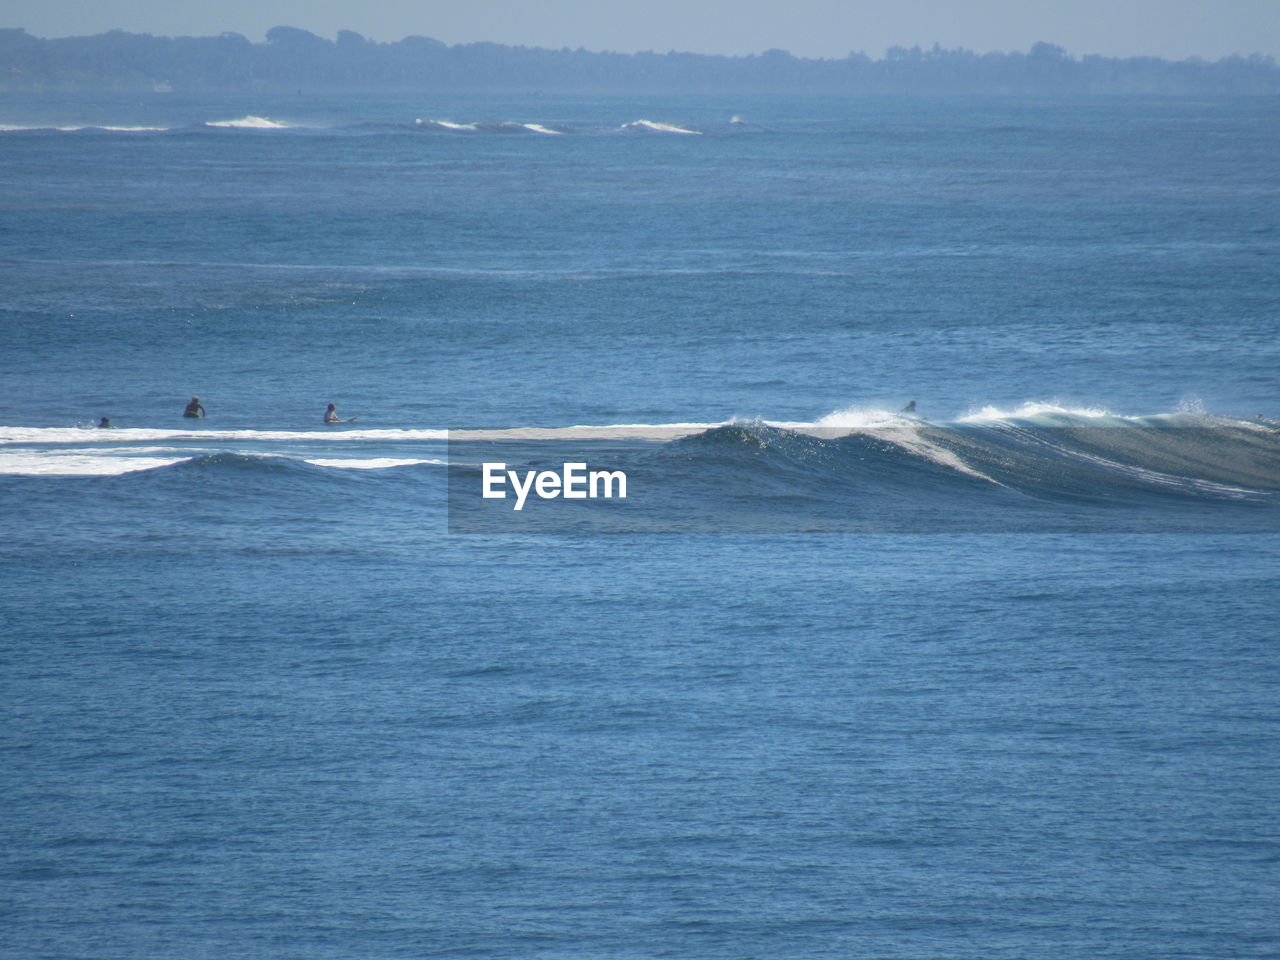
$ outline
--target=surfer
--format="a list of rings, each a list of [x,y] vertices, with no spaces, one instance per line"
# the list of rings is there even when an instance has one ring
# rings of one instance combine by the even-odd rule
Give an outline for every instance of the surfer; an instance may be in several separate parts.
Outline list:
[[[190,418],[197,418],[206,416],[205,408],[201,405],[199,396],[193,396],[191,400],[185,408],[183,416]]]
[[[337,415],[336,404],[332,403],[328,404],[324,417],[324,423],[329,424],[345,422]]]
[[[915,414],[917,409],[917,404],[915,400],[911,400],[902,410],[901,413],[906,414]]]
[[[110,420],[106,417],[102,417],[96,428],[102,429],[106,429],[111,428],[111,424]]]

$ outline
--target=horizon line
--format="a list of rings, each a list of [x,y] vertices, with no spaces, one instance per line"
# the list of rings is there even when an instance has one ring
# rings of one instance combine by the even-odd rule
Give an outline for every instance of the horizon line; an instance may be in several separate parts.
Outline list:
[[[897,44],[886,48],[878,58],[859,50],[852,50],[844,57],[813,57],[793,54],[786,49],[772,48],[750,53],[710,53],[672,48],[665,51],[650,49],[629,52],[615,50],[565,46],[554,47],[479,40],[451,43],[420,34],[408,34],[396,40],[377,40],[346,28],[339,29],[332,39],[312,31],[286,24],[279,24],[264,31],[264,39],[256,41],[237,31],[224,31],[218,34],[159,34],[134,31],[119,27],[91,34],[78,34],[55,37],[32,34],[24,26],[0,27],[0,32],[15,31],[45,42],[96,38],[116,34],[164,40],[214,40],[235,36],[254,46],[274,46],[269,33],[280,28],[301,32],[336,48],[343,34],[350,34],[371,46],[391,46],[411,40],[427,41],[449,49],[483,45],[557,53],[564,52],[620,56],[664,56],[677,55],[727,59],[756,59],[771,55],[809,62],[837,62],[855,57],[864,57],[874,62],[883,61],[896,51],[927,54],[935,52],[972,54],[977,57],[1021,55],[1029,56],[1042,46],[1050,55],[1077,62],[1092,58],[1107,60],[1152,60],[1174,63],[1196,62],[1213,63],[1236,59],[1247,60],[1258,58],[1274,61],[1276,55],[1259,50],[1226,54],[1215,59],[1196,54],[1179,59],[1147,54],[1111,55],[1073,52],[1060,45],[1044,40],[1035,41],[1025,50],[1015,49],[980,52],[962,45],[946,47],[936,40],[930,47],[917,42],[909,46]]]

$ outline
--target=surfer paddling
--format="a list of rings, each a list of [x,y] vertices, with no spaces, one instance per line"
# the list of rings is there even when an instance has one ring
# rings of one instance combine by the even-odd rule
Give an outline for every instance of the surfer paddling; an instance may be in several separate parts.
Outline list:
[[[353,422],[358,418],[352,417],[344,419],[339,417],[336,410],[336,404],[332,403],[328,404],[324,417],[324,424],[331,424],[349,422]]]

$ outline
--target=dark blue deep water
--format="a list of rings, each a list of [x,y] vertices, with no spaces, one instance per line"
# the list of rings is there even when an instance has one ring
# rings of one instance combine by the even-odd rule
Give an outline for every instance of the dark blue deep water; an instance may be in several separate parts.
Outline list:
[[[905,100],[192,98],[0,98],[0,956],[17,960],[504,958],[1258,959],[1280,955],[1280,394],[1280,112],[1274,99]],[[629,474],[627,500],[480,499],[482,462],[541,469],[579,458]],[[327,402],[354,423],[321,424]],[[180,416],[194,394],[208,416]]]

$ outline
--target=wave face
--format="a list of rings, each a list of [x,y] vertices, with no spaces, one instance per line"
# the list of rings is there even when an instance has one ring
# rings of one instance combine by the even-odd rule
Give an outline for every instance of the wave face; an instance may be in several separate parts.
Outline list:
[[[732,514],[715,518],[729,529],[889,532],[945,532],[1274,531],[1280,528],[1280,435],[1271,426],[1171,416],[1099,423],[1099,418],[1048,414],[1029,418],[1006,418],[981,422],[887,424],[873,427],[788,429],[761,423],[722,426],[670,443],[663,452],[675,480],[659,475],[658,484],[675,502],[695,491],[703,502],[688,517],[715,516],[717,505],[730,507]]]

